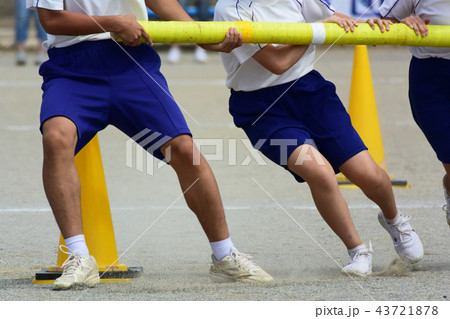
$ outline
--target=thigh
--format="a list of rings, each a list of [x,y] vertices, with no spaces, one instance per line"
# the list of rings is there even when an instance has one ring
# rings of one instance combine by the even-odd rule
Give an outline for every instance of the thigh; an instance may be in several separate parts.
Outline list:
[[[100,58],[97,53],[96,43],[84,43],[79,45],[58,49],[51,49],[49,53],[50,59],[41,66],[40,73],[44,77],[44,82],[42,86],[43,94],[40,117],[41,129],[44,122],[53,117],[64,117],[69,119],[76,125],[78,136],[78,142],[74,153],[78,153],[97,133],[108,125],[109,117],[109,109],[111,104],[112,92]]]
[[[289,93],[294,97],[288,107],[291,116],[304,123],[320,153],[328,160],[336,173],[339,173],[339,166],[356,154],[367,149],[360,137],[352,125],[351,120],[344,106],[337,95],[335,86],[331,82],[327,81],[317,72],[313,71],[303,78],[301,83],[293,87],[293,92]]]
[[[119,76],[115,76],[113,80],[114,101],[110,116],[111,123],[126,134],[150,153],[160,159],[165,158],[159,149],[174,137],[183,134],[191,134],[179,105],[175,100],[169,90],[166,80],[160,71],[160,59],[155,50],[147,45],[142,45],[136,48],[124,48],[133,58],[133,62],[127,55],[113,57],[108,63],[114,64],[123,63],[127,66],[122,69]],[[121,63],[120,59],[125,59]]]
[[[447,86],[450,80],[450,60],[433,58],[427,59],[419,59],[413,58],[410,67],[410,82],[409,95],[413,117],[436,153],[439,160],[445,163],[450,163],[450,149],[447,144],[450,139],[450,91]]]

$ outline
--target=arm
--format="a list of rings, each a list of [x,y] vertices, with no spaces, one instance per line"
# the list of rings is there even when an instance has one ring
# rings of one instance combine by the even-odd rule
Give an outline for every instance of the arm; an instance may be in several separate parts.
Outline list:
[[[185,21],[193,21],[193,20],[176,0],[145,0],[146,5],[162,20]],[[212,51],[226,52],[227,53],[231,52],[233,49],[242,45],[243,41],[242,35],[235,30],[237,29],[230,28],[227,32],[223,41],[223,42],[215,44],[197,44],[201,47],[207,50]]]
[[[299,61],[309,47],[306,45],[296,45],[274,46],[269,44],[253,55],[253,58],[260,64],[272,73],[279,75],[285,72]],[[336,23],[346,30],[346,32],[350,31],[354,32],[354,27],[359,25],[357,20],[339,13],[335,13],[328,18],[318,21],[318,23]]]
[[[194,21],[186,12],[180,4],[175,0],[145,0],[146,6],[152,10],[161,20],[168,21]]]
[[[119,16],[91,16],[64,10],[51,10],[38,8],[39,19],[45,31],[50,34],[57,35],[71,35],[75,36],[92,34],[106,32],[116,32],[126,45],[136,46],[141,44],[141,37],[151,44],[151,39],[140,24],[136,20],[135,15]]]
[[[299,61],[309,47],[308,45],[292,45],[276,46],[269,44],[254,54],[252,58],[253,58],[260,64],[268,70],[274,74],[281,75]]]
[[[176,0],[145,0],[146,5],[162,20],[187,21],[193,21],[193,20]],[[197,44],[201,47],[207,50],[212,51],[226,52],[227,53],[231,52],[233,49],[242,45],[243,41],[242,35],[232,28],[230,28],[226,34],[223,42],[216,44]]]

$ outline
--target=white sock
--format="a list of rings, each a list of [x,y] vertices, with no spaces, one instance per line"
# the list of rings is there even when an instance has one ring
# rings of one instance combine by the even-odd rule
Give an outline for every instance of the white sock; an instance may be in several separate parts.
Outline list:
[[[368,249],[367,247],[364,243],[351,249],[348,249],[348,252],[352,260],[353,260],[354,256],[358,253],[364,252],[369,250]]]
[[[87,247],[84,234],[81,234],[65,239],[66,246],[73,252],[78,252],[83,256],[89,257],[89,251]]]
[[[400,212],[398,212],[397,216],[395,218],[391,219],[389,219],[385,218],[388,224],[392,225],[396,225],[401,221],[402,217]]]
[[[227,237],[229,238],[220,241],[214,242],[210,242],[211,248],[213,252],[214,257],[219,261],[225,257],[226,256],[230,256],[231,254],[231,248],[234,247],[230,237]]]

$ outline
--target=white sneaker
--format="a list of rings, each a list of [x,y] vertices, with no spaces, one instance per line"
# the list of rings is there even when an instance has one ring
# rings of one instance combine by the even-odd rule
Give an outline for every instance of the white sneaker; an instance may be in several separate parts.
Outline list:
[[[242,282],[265,283],[272,281],[274,279],[260,267],[251,260],[251,256],[241,253],[232,247],[231,256],[226,256],[218,262],[212,254],[212,264],[209,272],[211,280],[215,282]]]
[[[18,51],[16,57],[16,65],[21,66],[25,65],[26,63],[26,53],[23,51]]]
[[[177,46],[173,45],[169,50],[167,57],[168,62],[170,63],[174,63],[174,64],[179,62],[181,58],[181,50],[179,46]]]
[[[360,276],[364,276],[368,275],[372,273],[372,255],[373,251],[371,243],[369,243],[369,247],[356,253],[353,257],[351,262],[347,266],[343,267],[341,271],[345,273]]]
[[[206,51],[202,48],[198,46],[197,45],[194,55],[195,61],[202,63],[206,63],[208,60],[208,56]]]
[[[97,264],[93,256],[88,257],[82,256],[77,252],[67,252],[69,255],[68,259],[62,264],[63,272],[61,276],[55,280],[53,287],[54,290],[60,290],[74,288],[92,287],[100,283],[100,279]],[[61,249],[61,251],[66,252]]]
[[[444,188],[444,194],[446,201],[447,204],[442,207],[442,209],[446,212],[446,216],[447,222],[450,228],[450,196],[448,195],[446,190]]]
[[[412,228],[408,221],[412,218],[409,216],[404,216],[399,213],[401,217],[400,222],[396,225],[392,225],[387,223],[382,212],[379,212],[378,219],[380,223],[388,232],[391,236],[397,253],[401,258],[407,260],[411,263],[415,263],[419,261],[423,258],[423,246],[418,235]]]

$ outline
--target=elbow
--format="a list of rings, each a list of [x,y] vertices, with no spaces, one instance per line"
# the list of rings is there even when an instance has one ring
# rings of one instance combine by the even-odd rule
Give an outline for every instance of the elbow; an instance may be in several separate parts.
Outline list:
[[[55,35],[59,34],[58,31],[59,28],[60,30],[60,24],[58,24],[55,20],[51,19],[43,19],[39,21],[42,27],[45,31],[46,33]]]
[[[61,12],[62,11],[53,11],[45,9],[38,8],[38,11],[39,21],[42,27],[45,31],[46,33],[55,35],[58,34],[58,29],[60,29],[61,23],[60,25],[59,19]]]
[[[289,66],[282,63],[279,63],[275,62],[268,70],[276,75],[281,75],[289,69]]]

